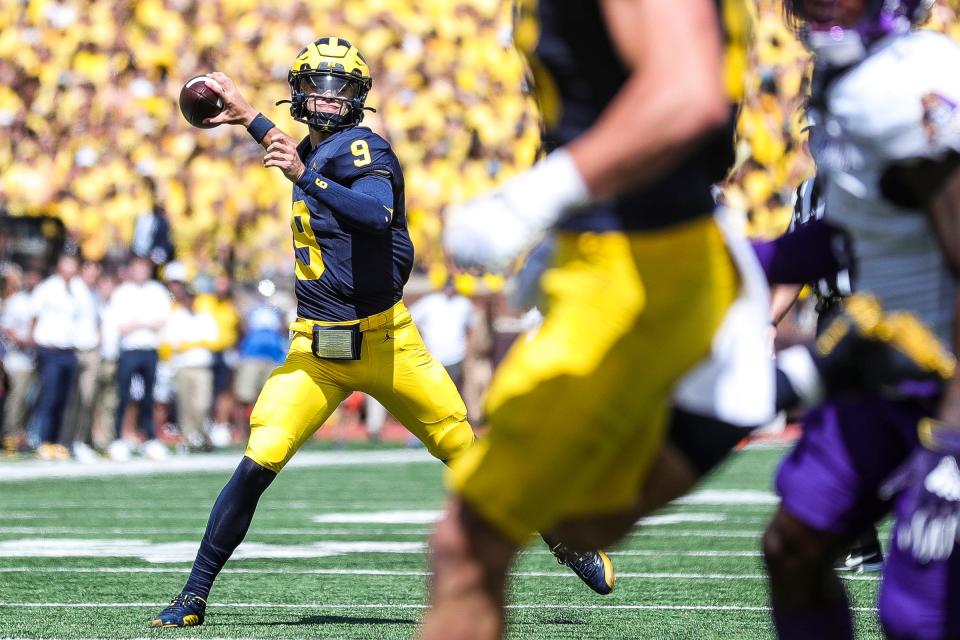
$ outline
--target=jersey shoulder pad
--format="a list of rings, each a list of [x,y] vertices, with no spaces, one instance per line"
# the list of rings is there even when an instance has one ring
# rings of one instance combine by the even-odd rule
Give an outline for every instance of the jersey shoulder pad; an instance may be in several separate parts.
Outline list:
[[[379,174],[389,177],[399,171],[399,165],[389,143],[376,133],[364,127],[355,127],[345,132],[328,166],[328,171],[332,168],[332,178],[349,181],[368,174]]]

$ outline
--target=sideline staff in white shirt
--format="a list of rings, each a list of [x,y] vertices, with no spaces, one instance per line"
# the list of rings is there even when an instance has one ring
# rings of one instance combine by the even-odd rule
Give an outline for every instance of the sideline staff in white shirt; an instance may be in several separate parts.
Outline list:
[[[115,440],[109,449],[110,456],[121,460],[129,456],[129,451],[120,439],[123,417],[130,399],[130,386],[133,375],[138,372],[143,378],[145,389],[139,404],[138,427],[148,441],[144,445],[144,451],[149,458],[165,458],[166,450],[156,439],[153,417],[153,396],[158,360],[159,335],[170,313],[171,303],[169,294],[164,286],[151,278],[152,265],[145,257],[133,256],[127,264],[126,281],[114,291],[110,304],[112,316],[120,333],[119,354],[117,369],[118,397],[115,418]]]
[[[452,281],[448,279],[442,291],[434,292],[423,297],[410,307],[410,314],[421,333],[428,351],[439,360],[453,380],[458,389],[462,389],[463,379],[463,362],[466,355],[474,314],[473,304],[469,299],[457,293]]]
[[[67,401],[75,380],[78,365],[75,350],[75,327],[80,311],[80,300],[85,296],[89,296],[86,286],[77,276],[79,259],[73,254],[64,254],[59,258],[55,273],[39,284],[31,294],[33,322],[32,336],[37,348],[37,365],[40,382],[40,390],[35,411],[38,433],[41,443],[37,453],[43,457],[70,457],[64,447],[63,452],[53,451],[57,442]]]

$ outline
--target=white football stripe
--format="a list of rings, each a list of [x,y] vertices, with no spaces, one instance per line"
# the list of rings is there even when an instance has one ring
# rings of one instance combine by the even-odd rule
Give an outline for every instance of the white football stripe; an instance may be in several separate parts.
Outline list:
[[[44,557],[49,558],[93,557],[101,558],[116,557],[140,558],[151,563],[192,562],[199,547],[199,540],[159,543],[136,539],[25,538],[0,541],[0,558]],[[268,558],[273,559],[318,558],[353,553],[422,554],[426,551],[426,542],[356,541],[321,541],[302,545],[288,545],[248,542],[241,544],[233,554],[232,559]],[[628,549],[610,552],[612,556],[664,557],[692,557],[735,558],[758,557],[762,554],[757,550],[706,550],[702,549],[682,551]],[[533,555],[552,555],[548,549],[536,548],[524,552]]]
[[[418,570],[351,569],[290,569],[286,568],[262,569],[227,568],[221,573],[226,574],[264,575],[290,574],[295,575],[393,576],[406,576],[421,577],[430,575],[428,571]],[[124,567],[0,567],[0,574],[9,573],[62,573],[93,574],[189,574],[190,568]],[[761,574],[737,574],[658,572],[617,572],[617,578],[660,580],[746,581],[766,580],[768,576]],[[570,571],[545,572],[541,571],[513,571],[509,575],[519,577],[578,578]],[[839,577],[852,581],[877,581],[881,578],[877,575],[848,574]]]
[[[780,499],[777,495],[767,491],[745,490],[703,490],[678,499],[672,504],[695,505],[779,505]]]
[[[187,528],[177,528],[173,527],[159,528],[93,527],[50,527],[38,526],[6,527],[0,526],[0,534],[32,534],[46,536],[53,534],[120,535],[202,535],[204,528],[199,522],[197,527]],[[430,534],[433,529],[371,529],[367,528],[347,529],[301,528],[282,528],[278,529],[253,527],[248,534],[248,538],[252,536],[323,536],[327,535],[346,536],[392,535],[401,536],[425,536]]]
[[[236,452],[217,454],[205,454],[176,457],[163,461],[154,461],[138,459],[123,463],[107,461],[92,465],[71,461],[26,461],[8,465],[0,465],[0,483],[50,478],[64,478],[126,476],[157,474],[168,474],[172,475],[189,472],[221,472],[234,471],[242,456]],[[300,468],[423,463],[438,462],[423,449],[400,449],[383,451],[331,452],[301,452],[292,459],[285,468]]]
[[[343,524],[347,523],[364,524],[425,524],[437,522],[443,513],[438,510],[393,510],[389,511],[361,512],[330,513],[316,516],[312,520],[317,523],[336,523]],[[672,514],[658,515],[642,518],[638,524],[646,526],[666,525],[691,522],[721,522],[725,520],[725,514],[719,513],[678,513]]]
[[[637,524],[644,526],[652,526],[676,524],[683,523],[712,522],[722,522],[726,520],[726,515],[722,513],[675,513],[673,514],[655,515],[642,518]]]
[[[44,536],[69,534],[82,535],[200,535],[203,531],[203,525],[199,524],[192,528],[175,528],[77,527],[50,527],[36,526],[6,527],[0,526],[0,535],[5,534],[35,535]],[[369,536],[373,535],[425,537],[433,531],[429,528],[409,529],[371,529],[367,528],[347,529],[303,528],[254,528],[249,531],[248,537],[265,536]],[[760,539],[763,530],[698,530],[670,529],[666,531],[642,528],[627,534],[631,538],[661,538],[665,536],[680,537],[726,538]]]
[[[634,604],[630,605],[544,604],[512,604],[505,607],[509,609],[617,610],[722,611],[741,612],[745,611],[768,612],[771,608],[764,606],[734,605],[654,605]],[[259,602],[241,603],[214,603],[207,608],[258,608],[281,609],[426,609],[428,605],[420,603],[398,604],[344,603],[337,604],[325,603],[263,603]],[[0,601],[0,607],[43,608],[137,608],[165,606],[168,602],[76,603],[24,602]],[[875,613],[878,609],[870,607],[852,607],[851,611]]]
[[[45,557],[54,558],[77,557],[136,557],[153,563],[190,562],[195,558],[200,541],[164,543],[153,543],[143,540],[117,539],[100,539],[94,540],[49,538],[45,539],[25,539],[0,541],[0,557]],[[258,543],[245,543],[240,545],[231,557],[235,559],[256,558],[313,558],[333,556],[350,553],[424,553],[426,546],[424,542],[388,542],[350,541],[338,542],[324,541],[303,545],[278,545]]]
[[[375,524],[425,524],[437,522],[442,515],[442,511],[434,510],[396,510],[392,511],[332,513],[312,517],[312,521],[318,523],[352,523]]]

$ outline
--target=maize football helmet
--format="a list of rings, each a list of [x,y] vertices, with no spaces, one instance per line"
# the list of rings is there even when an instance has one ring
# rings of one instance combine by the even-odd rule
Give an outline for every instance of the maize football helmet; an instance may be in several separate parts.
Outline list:
[[[362,122],[364,110],[374,110],[363,105],[372,84],[370,70],[362,54],[347,40],[335,37],[325,37],[312,42],[300,52],[287,75],[291,91],[291,99],[276,103],[290,103],[291,113],[294,119],[322,131],[336,131],[349,128]]]

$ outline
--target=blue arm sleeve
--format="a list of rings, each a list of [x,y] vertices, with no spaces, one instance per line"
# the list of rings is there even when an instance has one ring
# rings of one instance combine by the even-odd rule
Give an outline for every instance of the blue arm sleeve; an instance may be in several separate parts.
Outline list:
[[[339,220],[346,222],[354,228],[371,233],[384,233],[390,226],[393,213],[393,190],[390,180],[385,176],[373,174],[364,175],[353,182],[351,187],[345,187],[311,170],[306,170],[297,182],[298,186],[308,195],[328,206]]]

